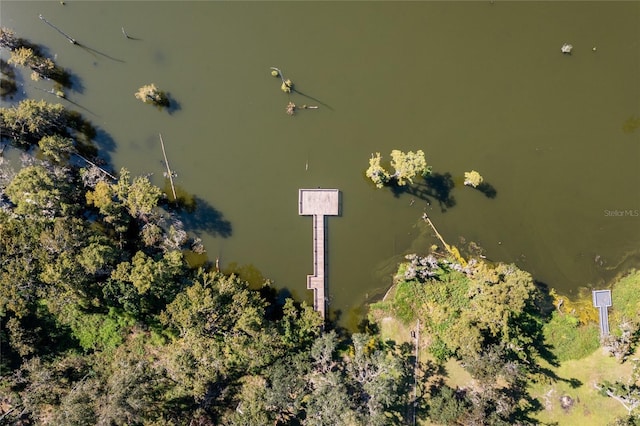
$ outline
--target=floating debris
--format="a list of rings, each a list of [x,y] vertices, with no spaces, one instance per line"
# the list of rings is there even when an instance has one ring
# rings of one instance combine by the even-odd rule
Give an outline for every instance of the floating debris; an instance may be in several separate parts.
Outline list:
[[[294,115],[296,110],[299,109],[317,109],[320,107],[313,105],[308,105],[304,104],[300,106],[298,106],[292,102],[289,102],[286,107],[286,111],[288,115]]]
[[[565,43],[561,48],[561,52],[564,54],[571,54],[573,47],[571,44]]]

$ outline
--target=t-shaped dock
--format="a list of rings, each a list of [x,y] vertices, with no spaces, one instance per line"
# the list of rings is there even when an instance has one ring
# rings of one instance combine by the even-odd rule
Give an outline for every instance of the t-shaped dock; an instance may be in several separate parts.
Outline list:
[[[314,290],[314,309],[320,313],[325,319],[326,302],[325,291],[325,216],[330,215],[339,215],[339,190],[335,189],[299,189],[299,215],[313,215],[314,274],[307,276],[307,288]]]
[[[597,290],[592,292],[593,300],[593,305],[599,309],[600,331],[601,339],[609,335],[609,331],[608,314],[607,308],[612,305],[611,292],[610,290]]]

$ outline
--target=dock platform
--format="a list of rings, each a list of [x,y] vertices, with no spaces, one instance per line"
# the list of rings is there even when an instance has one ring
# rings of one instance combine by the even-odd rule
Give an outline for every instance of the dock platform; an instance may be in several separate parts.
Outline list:
[[[608,313],[608,307],[612,306],[611,290],[593,290],[592,293],[593,303],[594,307],[598,308],[599,312],[600,335],[602,340],[603,339],[608,336],[610,332],[609,328]]]
[[[325,216],[334,216],[339,215],[339,190],[335,189],[299,189],[299,215],[313,215],[313,274],[307,276],[307,288],[314,291],[314,309],[319,312],[326,319],[326,283],[325,274],[326,264],[325,255],[326,253]]]

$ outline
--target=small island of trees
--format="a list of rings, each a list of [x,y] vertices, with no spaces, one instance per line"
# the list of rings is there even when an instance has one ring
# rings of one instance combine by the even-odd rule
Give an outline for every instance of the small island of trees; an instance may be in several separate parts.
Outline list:
[[[151,84],[145,85],[139,88],[137,92],[135,93],[135,97],[143,102],[155,105],[159,107],[168,107],[170,103],[169,99],[165,92],[158,89],[152,82]]]
[[[364,174],[379,188],[393,184],[400,186],[406,185],[408,183],[413,183],[414,177],[427,176],[430,172],[430,168],[427,164],[423,150],[405,152],[398,150],[392,150],[390,164],[394,170],[393,174],[389,171],[381,164],[382,158],[379,152],[373,155],[369,161],[370,165]]]

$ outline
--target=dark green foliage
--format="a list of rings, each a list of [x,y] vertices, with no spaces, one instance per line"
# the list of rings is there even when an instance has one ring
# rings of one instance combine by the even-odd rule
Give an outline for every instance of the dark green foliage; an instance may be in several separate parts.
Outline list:
[[[499,264],[494,266],[476,262],[465,268],[452,261],[427,256],[416,261],[414,256],[411,262],[401,265],[396,277],[397,283],[394,298],[384,306],[396,317],[408,324],[419,319],[431,336],[432,345],[430,350],[438,359],[443,360],[451,355],[461,358],[473,356],[489,345],[499,343],[511,348],[520,357],[530,360],[535,354],[535,343],[541,340],[540,324],[535,321],[537,290],[530,275],[512,265]],[[381,309],[380,305],[373,305],[373,309]]]
[[[30,218],[39,218],[41,217],[52,218],[56,216],[62,216],[67,214],[67,209],[73,208],[66,196],[64,189],[67,185],[56,175],[50,172],[42,166],[29,166],[21,170],[6,189],[6,193],[9,199],[16,207],[14,211],[16,214],[26,216]]]
[[[640,426],[640,416],[636,415],[629,415],[629,416],[618,418],[608,425],[611,426]]]
[[[73,150],[73,140],[67,137],[61,136],[56,134],[43,137],[38,143],[38,145],[43,155],[48,156],[53,162],[60,163],[68,159]]]
[[[18,103],[18,106],[0,108],[0,130],[3,136],[9,138],[18,145],[29,146],[38,143],[43,137],[56,135],[68,136],[66,127],[68,116],[67,112],[61,104],[49,104],[43,100],[37,101],[27,99]]]
[[[432,397],[429,401],[428,413],[431,420],[439,424],[446,425],[464,425],[463,420],[465,413],[469,410],[471,403],[466,397],[463,392],[457,392],[444,384],[439,390],[437,394]]]

